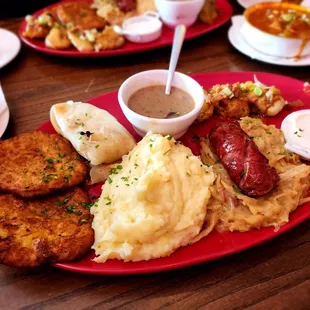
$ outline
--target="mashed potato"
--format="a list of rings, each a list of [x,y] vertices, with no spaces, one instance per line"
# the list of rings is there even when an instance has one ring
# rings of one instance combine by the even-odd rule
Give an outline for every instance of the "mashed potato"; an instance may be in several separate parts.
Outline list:
[[[127,261],[138,261],[167,256],[179,247],[191,243],[201,230],[206,214],[206,207],[210,197],[209,188],[214,181],[214,175],[212,169],[202,164],[199,158],[193,155],[190,149],[178,143],[172,138],[168,136],[164,137],[157,134],[148,134],[128,155],[124,156],[121,164],[112,169],[110,176],[102,188],[102,193],[97,206],[92,207],[91,212],[94,216],[92,227],[95,232],[95,241],[93,248],[96,252],[95,262],[104,262],[108,259],[121,259]]]

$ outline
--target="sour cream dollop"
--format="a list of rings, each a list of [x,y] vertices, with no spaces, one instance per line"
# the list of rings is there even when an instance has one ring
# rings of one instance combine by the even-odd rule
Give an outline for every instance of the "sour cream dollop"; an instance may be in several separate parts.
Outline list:
[[[303,159],[310,160],[310,109],[307,110],[302,110],[289,114],[283,121],[281,126],[281,130],[283,131],[286,142],[285,146],[288,150],[300,155]]]

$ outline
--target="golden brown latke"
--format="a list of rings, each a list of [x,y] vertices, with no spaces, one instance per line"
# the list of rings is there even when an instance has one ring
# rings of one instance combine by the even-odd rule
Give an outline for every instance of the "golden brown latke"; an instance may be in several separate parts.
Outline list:
[[[87,193],[78,187],[52,196],[29,200],[23,200],[7,193],[0,195],[0,263],[15,267],[34,267],[46,263],[54,263],[66,261],[71,261],[80,258],[88,252],[94,240],[94,235],[91,225],[92,217],[89,210],[90,206]]]
[[[69,3],[64,3],[57,6],[56,12],[58,17],[62,24],[66,24],[71,23],[74,27],[79,27],[85,30],[94,28],[103,29],[107,24],[105,20],[97,15],[95,10],[91,8],[89,4],[85,3],[77,2],[67,2]]]
[[[8,192],[14,194],[24,197],[32,197],[39,196],[51,193],[57,190],[68,188],[80,184],[86,179],[88,171],[87,165],[80,157],[69,142],[58,134],[51,134],[40,131],[32,131],[4,141],[0,141],[0,191]]]

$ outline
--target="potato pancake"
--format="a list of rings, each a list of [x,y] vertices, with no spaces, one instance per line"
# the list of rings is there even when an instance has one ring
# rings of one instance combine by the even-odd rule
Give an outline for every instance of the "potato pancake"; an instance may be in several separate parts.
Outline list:
[[[59,20],[64,24],[71,24],[75,27],[79,27],[85,30],[94,28],[103,29],[107,24],[105,20],[97,15],[95,9],[91,9],[90,5],[86,3],[76,2],[68,2],[70,3],[65,3],[58,5],[56,10]]]
[[[10,194],[4,194],[0,195],[0,262],[13,267],[34,267],[46,263],[54,263],[78,259],[88,252],[94,240],[94,235],[91,225],[92,217],[89,210],[91,205],[87,193],[78,187],[58,194],[53,196],[30,200],[24,200],[17,198]]]
[[[88,172],[87,164],[84,161],[74,149],[68,140],[57,134],[52,134],[40,131],[32,131],[4,141],[0,141],[0,191],[8,192],[23,197],[32,197],[39,196],[51,193],[57,190],[65,189],[80,184],[86,179]]]

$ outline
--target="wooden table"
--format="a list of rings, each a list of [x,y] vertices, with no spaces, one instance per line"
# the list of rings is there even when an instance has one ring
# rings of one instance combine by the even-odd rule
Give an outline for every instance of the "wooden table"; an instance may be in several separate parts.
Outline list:
[[[212,262],[180,270],[158,274],[120,277],[96,276],[71,273],[47,266],[31,270],[22,270],[0,266],[0,309],[110,309],[114,308],[129,309],[232,309],[305,309],[310,307],[310,231],[308,222],[273,240],[252,249]],[[49,117],[49,109],[52,104],[69,100],[81,101],[118,88],[125,79],[136,72],[156,68],[167,68],[171,48],[166,48],[152,52],[136,55],[106,59],[69,59],[52,57],[38,53],[24,46],[21,53],[12,63],[0,71],[0,79],[11,110],[11,119],[5,137],[9,137],[35,128]],[[228,24],[220,29],[185,44],[177,70],[186,73],[221,71],[266,71],[290,76],[309,81],[309,68],[288,68],[270,65],[254,61],[236,51],[229,43],[227,37]],[[17,32],[20,19],[0,21],[0,26]],[[236,13],[242,12],[241,8],[232,1]]]

